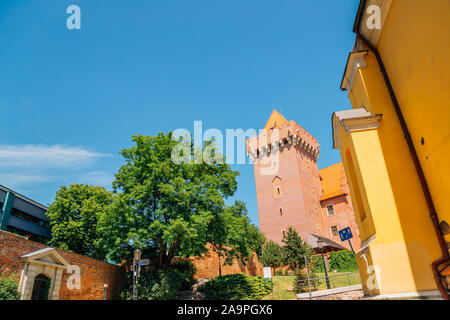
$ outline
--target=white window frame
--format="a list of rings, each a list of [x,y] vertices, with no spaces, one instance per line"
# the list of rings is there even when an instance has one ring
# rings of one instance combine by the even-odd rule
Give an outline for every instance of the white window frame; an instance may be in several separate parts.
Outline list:
[[[330,226],[330,233],[331,237],[337,237],[339,234],[339,229],[338,225],[332,225],[334,226]],[[332,228],[335,227],[336,227],[337,231],[337,233],[338,234],[334,235],[333,234]]]
[[[326,206],[327,216],[332,216],[336,215],[334,205],[328,205]],[[330,214],[329,215],[329,210],[327,209],[331,206],[332,208],[332,212],[334,213]]]

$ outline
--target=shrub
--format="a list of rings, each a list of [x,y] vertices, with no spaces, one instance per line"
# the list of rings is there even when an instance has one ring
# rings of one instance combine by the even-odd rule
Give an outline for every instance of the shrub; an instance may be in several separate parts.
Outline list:
[[[355,254],[351,251],[347,250],[343,250],[339,251],[333,252],[330,253],[330,257],[329,266],[330,270],[336,270],[339,272],[344,272],[357,271],[358,269],[358,265],[357,263]]]
[[[169,300],[175,298],[176,292],[180,290],[183,284],[183,274],[179,271],[174,269],[170,269],[166,272],[159,271],[149,271],[141,272],[138,281],[138,300]],[[128,278],[125,284],[121,289],[119,293],[119,297],[124,300],[131,300],[133,292],[132,275],[128,275]]]
[[[193,285],[196,281],[194,277],[196,272],[196,268],[194,264],[189,260],[180,260],[172,264],[170,268],[174,270],[178,271],[178,276],[182,277],[181,278],[181,286],[180,290],[191,290]]]
[[[282,270],[277,270],[276,275],[278,276],[282,276],[283,274]]]
[[[313,256],[310,263],[311,264],[310,266],[313,273],[323,273],[324,271],[323,259],[322,258],[320,255],[315,255],[317,256]]]
[[[229,274],[231,275],[220,276],[213,279],[208,282],[203,286],[200,289],[208,300],[258,300],[269,294],[271,292],[270,281],[266,281],[267,288],[264,288],[264,279],[260,276],[250,276],[243,274]]]
[[[12,275],[8,276],[0,274],[0,300],[19,300],[21,296],[19,292],[18,291],[18,282],[14,276]]]
[[[297,268],[295,271],[295,278],[293,286],[295,291],[295,292],[300,293],[309,292],[308,285],[308,276],[306,271]],[[309,275],[309,284],[311,288],[311,291],[316,291],[318,288],[320,284],[320,280],[318,278],[314,273],[310,272]]]

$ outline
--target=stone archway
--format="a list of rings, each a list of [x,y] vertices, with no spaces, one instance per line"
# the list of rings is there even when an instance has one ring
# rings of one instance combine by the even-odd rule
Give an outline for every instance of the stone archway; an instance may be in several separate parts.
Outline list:
[[[37,275],[34,280],[31,298],[31,300],[48,300],[49,296],[49,291],[51,282],[51,278],[50,278],[44,274],[40,273],[42,274]]]
[[[50,285],[48,289],[48,300],[58,300],[63,271],[70,265],[54,248],[46,248],[20,256],[25,261],[21,274],[19,286],[19,291],[21,294],[21,300],[27,300],[34,299],[37,292],[35,291],[41,289],[36,287],[42,285],[41,282],[45,276],[50,280]]]

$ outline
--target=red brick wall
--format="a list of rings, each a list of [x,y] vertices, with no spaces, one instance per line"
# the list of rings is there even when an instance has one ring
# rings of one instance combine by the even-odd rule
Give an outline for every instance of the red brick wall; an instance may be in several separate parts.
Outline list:
[[[338,231],[346,227],[350,227],[353,235],[351,242],[354,250],[356,251],[360,249],[360,243],[359,232],[356,223],[353,209],[351,203],[350,195],[347,194],[328,199],[322,200],[321,202],[323,222],[322,224],[323,228],[322,234],[327,237],[340,244],[350,250],[350,247],[347,241],[342,242],[339,236],[332,237],[330,230],[331,226],[338,225]],[[335,214],[331,216],[328,216],[326,207],[333,204]]]
[[[194,278],[206,278],[210,279],[219,276],[219,262],[217,253],[211,250],[209,252],[201,257],[193,257],[189,259],[196,265],[197,271]],[[255,253],[253,258],[246,262],[245,266],[238,260],[234,258],[232,266],[223,265],[224,259],[221,259],[222,265],[221,267],[222,271],[222,275],[241,273],[244,273],[250,275],[263,275],[263,267],[257,258]]]
[[[289,144],[281,147],[274,154],[265,155],[262,160],[257,159],[254,164],[254,170],[259,220],[261,232],[270,240],[281,244],[283,230],[287,231],[289,226],[294,227],[304,241],[307,241],[309,233],[319,233],[318,228],[320,224],[321,207],[319,202],[322,192],[318,168],[316,160],[311,154],[298,145]],[[280,138],[296,132],[300,135],[300,137],[318,150],[317,140],[296,123],[291,121],[280,128]],[[279,171],[271,175],[267,175],[261,170],[269,164],[267,157],[271,161],[275,161]],[[281,178],[282,197],[276,197],[274,191],[273,180],[277,177]],[[259,142],[258,145],[264,145],[270,139],[264,139],[264,135],[260,134],[257,138]],[[282,207],[282,214],[279,213]]]
[[[77,254],[56,249],[71,265],[76,265],[80,267],[81,275],[81,288],[69,290],[66,285],[67,279],[70,275],[65,272],[63,274],[60,292],[60,299],[65,300],[99,300],[104,298],[104,284],[108,284],[107,299],[114,299],[118,288],[121,282],[121,268],[117,266]],[[45,248],[50,246],[28,240],[26,238],[6,232],[0,230],[0,272],[8,274],[15,274],[19,280],[23,264],[20,256],[35,251]]]

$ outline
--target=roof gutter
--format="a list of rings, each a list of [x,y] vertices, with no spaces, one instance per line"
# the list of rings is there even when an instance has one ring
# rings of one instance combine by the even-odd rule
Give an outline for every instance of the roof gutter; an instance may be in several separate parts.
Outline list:
[[[431,266],[433,271],[435,281],[444,299],[450,300],[448,291],[444,286],[441,272],[445,270],[448,265],[439,271],[439,267],[445,263],[450,261],[449,252],[441,229],[439,225],[439,221],[432,197],[422,168],[409,131],[405,120],[391,83],[388,75],[378,50],[360,33],[360,26],[366,3],[366,0],[361,0],[353,29],[353,32],[357,34],[357,39],[361,40],[374,54],[382,74],[392,102],[403,132],[406,141],[424,194],[428,208],[430,217],[437,237],[442,254],[441,258],[433,262]]]

